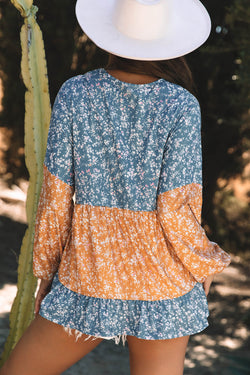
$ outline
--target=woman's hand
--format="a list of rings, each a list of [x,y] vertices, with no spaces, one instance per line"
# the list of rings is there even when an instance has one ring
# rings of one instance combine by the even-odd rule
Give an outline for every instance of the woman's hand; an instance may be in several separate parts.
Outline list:
[[[40,285],[36,296],[34,313],[35,313],[36,316],[39,312],[41,303],[44,298],[49,292],[51,289],[52,281],[44,280],[40,280]]]
[[[208,295],[211,283],[212,283],[214,276],[215,275],[209,275],[202,284],[203,284],[203,286],[206,296]]]

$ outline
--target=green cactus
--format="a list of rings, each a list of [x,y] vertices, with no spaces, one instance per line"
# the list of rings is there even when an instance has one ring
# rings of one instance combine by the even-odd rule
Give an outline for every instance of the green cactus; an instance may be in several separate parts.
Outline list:
[[[43,175],[43,161],[45,156],[47,136],[51,111],[48,86],[47,71],[47,67],[42,34],[35,17],[38,8],[33,5],[33,0],[10,0],[13,4],[21,13],[24,18],[24,24],[22,27],[20,36],[22,48],[22,55],[21,68],[23,80],[27,89],[25,96],[25,161],[30,175],[29,186],[27,197],[26,208],[28,228],[23,239],[19,260],[18,271],[18,290],[10,314],[10,332],[6,342],[3,355],[1,359],[1,364],[3,364],[21,336],[34,317],[34,297],[37,281],[33,275],[32,266],[32,260],[35,220],[36,213],[42,181]]]

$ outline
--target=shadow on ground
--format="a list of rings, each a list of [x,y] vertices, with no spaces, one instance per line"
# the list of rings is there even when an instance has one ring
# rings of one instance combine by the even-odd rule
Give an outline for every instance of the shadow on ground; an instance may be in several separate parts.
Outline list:
[[[17,284],[17,271],[18,259],[20,251],[20,248],[23,236],[28,225],[21,223],[17,222],[9,218],[0,215],[0,288],[2,288],[4,284]]]

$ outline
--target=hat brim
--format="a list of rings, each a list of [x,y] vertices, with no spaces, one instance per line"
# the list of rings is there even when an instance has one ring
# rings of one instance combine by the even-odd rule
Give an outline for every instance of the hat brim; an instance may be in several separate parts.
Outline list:
[[[171,59],[186,55],[201,46],[208,39],[211,29],[211,21],[207,10],[199,0],[170,0],[171,4],[171,21],[168,25],[167,36],[157,40],[151,41],[147,41],[131,38],[121,33],[115,26],[112,21],[112,13],[114,8],[115,0],[78,0],[76,4],[76,14],[79,24],[88,37],[99,47],[104,50],[111,53],[122,57],[139,60],[160,60]]]

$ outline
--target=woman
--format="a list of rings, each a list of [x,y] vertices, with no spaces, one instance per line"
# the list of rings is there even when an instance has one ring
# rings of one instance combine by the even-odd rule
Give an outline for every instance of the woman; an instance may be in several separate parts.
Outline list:
[[[200,46],[208,37],[210,30],[210,18],[199,1],[139,0],[106,1],[104,8],[102,0],[78,0],[76,9],[79,22],[85,32],[97,45],[110,53],[108,66],[74,77],[63,84],[57,96],[53,109],[44,164],[44,178],[37,215],[34,249],[34,273],[41,281],[35,304],[36,317],[19,342],[2,370],[0,375],[45,375],[60,374],[94,348],[104,339],[114,339],[117,345],[121,339],[129,345],[131,375],[179,375],[183,373],[185,353],[190,335],[204,330],[208,325],[207,318],[209,313],[206,299],[214,274],[221,272],[230,262],[230,256],[215,243],[210,242],[201,226],[202,177],[200,119],[199,103],[193,94],[192,76],[182,56]]]

